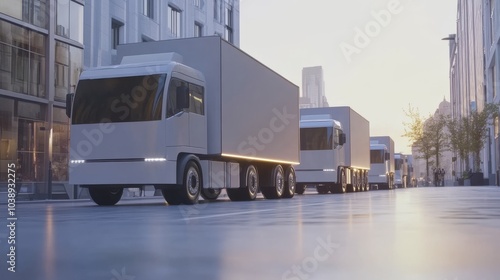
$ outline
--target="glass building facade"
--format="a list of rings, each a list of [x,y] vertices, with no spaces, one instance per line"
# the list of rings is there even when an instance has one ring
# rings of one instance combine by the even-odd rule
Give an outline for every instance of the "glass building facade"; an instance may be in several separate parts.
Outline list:
[[[65,95],[75,89],[83,64],[83,22],[84,0],[12,0],[6,5],[0,5],[0,193],[7,192],[7,164],[16,163],[16,179],[20,192],[30,194],[30,198],[39,199],[51,198],[54,193],[64,193],[68,179],[68,162],[69,120],[65,114]]]

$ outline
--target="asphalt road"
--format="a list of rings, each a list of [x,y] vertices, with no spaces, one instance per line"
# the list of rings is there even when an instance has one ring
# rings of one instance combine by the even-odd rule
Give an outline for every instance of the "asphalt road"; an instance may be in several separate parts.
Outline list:
[[[310,193],[290,199],[276,200],[259,199],[252,202],[231,202],[227,200],[190,206],[168,206],[159,198],[121,200],[117,206],[99,207],[90,202],[20,203],[16,205],[15,250],[15,272],[8,271],[8,236],[13,233],[5,225],[0,228],[1,267],[0,279],[75,279],[132,280],[155,279],[397,279],[453,280],[474,279],[500,279],[500,187],[428,187],[336,195],[320,195]],[[0,203],[0,213],[7,213],[7,205]],[[6,215],[2,214],[3,223],[9,225]]]

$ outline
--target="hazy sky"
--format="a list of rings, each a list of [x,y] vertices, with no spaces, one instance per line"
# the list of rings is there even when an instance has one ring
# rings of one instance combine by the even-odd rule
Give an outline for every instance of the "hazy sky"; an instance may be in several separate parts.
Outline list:
[[[401,136],[404,132],[403,122],[408,120],[403,111],[410,104],[418,109],[423,117],[433,113],[444,98],[449,101],[449,64],[448,41],[440,40],[456,31],[456,0],[283,0],[240,0],[240,48],[300,87],[302,67],[322,65],[324,71],[325,91],[330,106],[350,106],[370,121],[370,135],[389,135],[394,139],[397,152],[411,153],[408,140]],[[358,30],[362,30],[368,37],[364,37]]]

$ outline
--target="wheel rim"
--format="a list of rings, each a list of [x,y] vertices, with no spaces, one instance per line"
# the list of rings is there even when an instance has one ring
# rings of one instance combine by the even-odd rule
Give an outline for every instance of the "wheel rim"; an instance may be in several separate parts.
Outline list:
[[[282,167],[281,169],[279,165],[277,168],[275,181],[276,189],[276,190],[278,194],[282,194],[284,189],[284,181]]]
[[[187,188],[190,195],[194,196],[198,193],[199,189],[199,175],[197,171],[194,167],[190,167],[188,170],[187,175]]]
[[[296,186],[295,179],[292,172],[290,170],[288,178],[288,186],[290,194],[296,193],[295,192]]]
[[[254,194],[257,193],[258,187],[257,178],[257,174],[255,168],[251,167],[253,168],[249,168],[249,170],[247,178],[247,183],[248,189],[250,194]]]
[[[347,185],[346,182],[346,176],[344,171],[342,171],[342,172],[341,175],[342,173],[341,180],[342,178],[341,187],[342,185],[342,190],[345,194]]]

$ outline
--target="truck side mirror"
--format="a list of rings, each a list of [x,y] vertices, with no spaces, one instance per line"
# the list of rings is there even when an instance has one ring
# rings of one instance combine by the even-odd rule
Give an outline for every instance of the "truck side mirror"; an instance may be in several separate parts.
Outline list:
[[[391,153],[385,152],[385,160],[390,160],[390,154]]]
[[[67,114],[68,118],[71,118],[72,108],[73,101],[74,97],[74,93],[68,93],[66,96],[66,116]]]
[[[341,145],[341,146],[345,144],[346,142],[346,135],[345,133],[341,133],[339,139],[340,137],[339,141],[339,145]]]
[[[178,110],[181,110],[189,108],[189,89],[188,87],[184,82],[181,86],[177,87],[176,92],[176,106]]]

